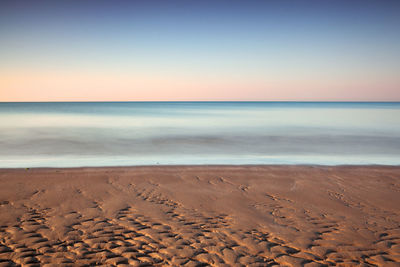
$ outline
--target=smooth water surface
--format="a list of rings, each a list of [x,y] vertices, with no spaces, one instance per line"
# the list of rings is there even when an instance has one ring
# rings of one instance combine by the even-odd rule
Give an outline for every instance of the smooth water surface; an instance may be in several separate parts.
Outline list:
[[[89,103],[77,102],[68,103],[0,103],[0,167],[59,167],[144,165],[167,164],[325,164],[329,165],[344,164],[381,164],[400,165],[400,103],[272,102],[96,102]]]

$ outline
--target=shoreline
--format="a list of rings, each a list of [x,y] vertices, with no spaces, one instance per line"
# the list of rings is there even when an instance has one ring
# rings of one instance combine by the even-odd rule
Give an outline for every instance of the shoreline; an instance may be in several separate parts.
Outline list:
[[[29,264],[82,265],[94,265],[99,264],[140,266],[144,265],[197,266],[255,266],[278,265],[296,266],[353,265],[357,264],[395,266],[400,260],[400,166],[362,165],[327,166],[313,165],[157,165],[153,166],[57,168],[34,168],[0,169],[0,266],[8,266]]]
[[[0,167],[0,171],[19,170],[55,170],[53,169],[62,170],[85,169],[110,169],[108,168],[118,169],[129,168],[127,169],[142,168],[230,168],[230,167],[234,168],[269,167],[301,167],[324,168],[372,168],[376,167],[389,168],[400,168],[400,164],[396,165],[392,164],[336,164],[332,165],[324,164],[295,164],[290,163],[286,164],[175,164],[160,164],[138,165],[125,165],[107,166],[109,165],[101,166],[83,166],[61,167]]]

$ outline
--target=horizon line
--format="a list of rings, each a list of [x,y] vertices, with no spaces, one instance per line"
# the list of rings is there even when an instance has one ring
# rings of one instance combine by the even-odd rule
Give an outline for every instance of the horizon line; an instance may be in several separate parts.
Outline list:
[[[400,103],[400,100],[391,101],[387,100],[366,101],[364,100],[359,101],[359,100],[354,101],[354,100],[302,100],[299,101],[295,100],[153,100],[147,100],[109,101],[98,100],[86,101],[71,101],[66,101],[0,101],[0,105],[2,103]]]

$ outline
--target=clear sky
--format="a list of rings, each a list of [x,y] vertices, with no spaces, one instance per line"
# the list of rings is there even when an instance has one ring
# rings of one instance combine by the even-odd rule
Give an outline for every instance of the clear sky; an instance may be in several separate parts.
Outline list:
[[[2,0],[0,4],[0,101],[101,101],[218,100],[290,100],[400,101],[400,1],[327,1],[321,0],[311,1],[209,1],[205,0],[167,1],[14,1]]]

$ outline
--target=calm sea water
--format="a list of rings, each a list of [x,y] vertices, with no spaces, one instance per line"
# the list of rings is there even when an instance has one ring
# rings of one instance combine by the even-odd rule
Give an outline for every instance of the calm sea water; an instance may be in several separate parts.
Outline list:
[[[136,102],[102,103],[74,103],[0,103],[0,167],[58,167],[91,166],[147,165],[164,164],[325,164],[329,165],[344,164],[381,164],[400,165],[400,103],[322,103],[288,102]]]

